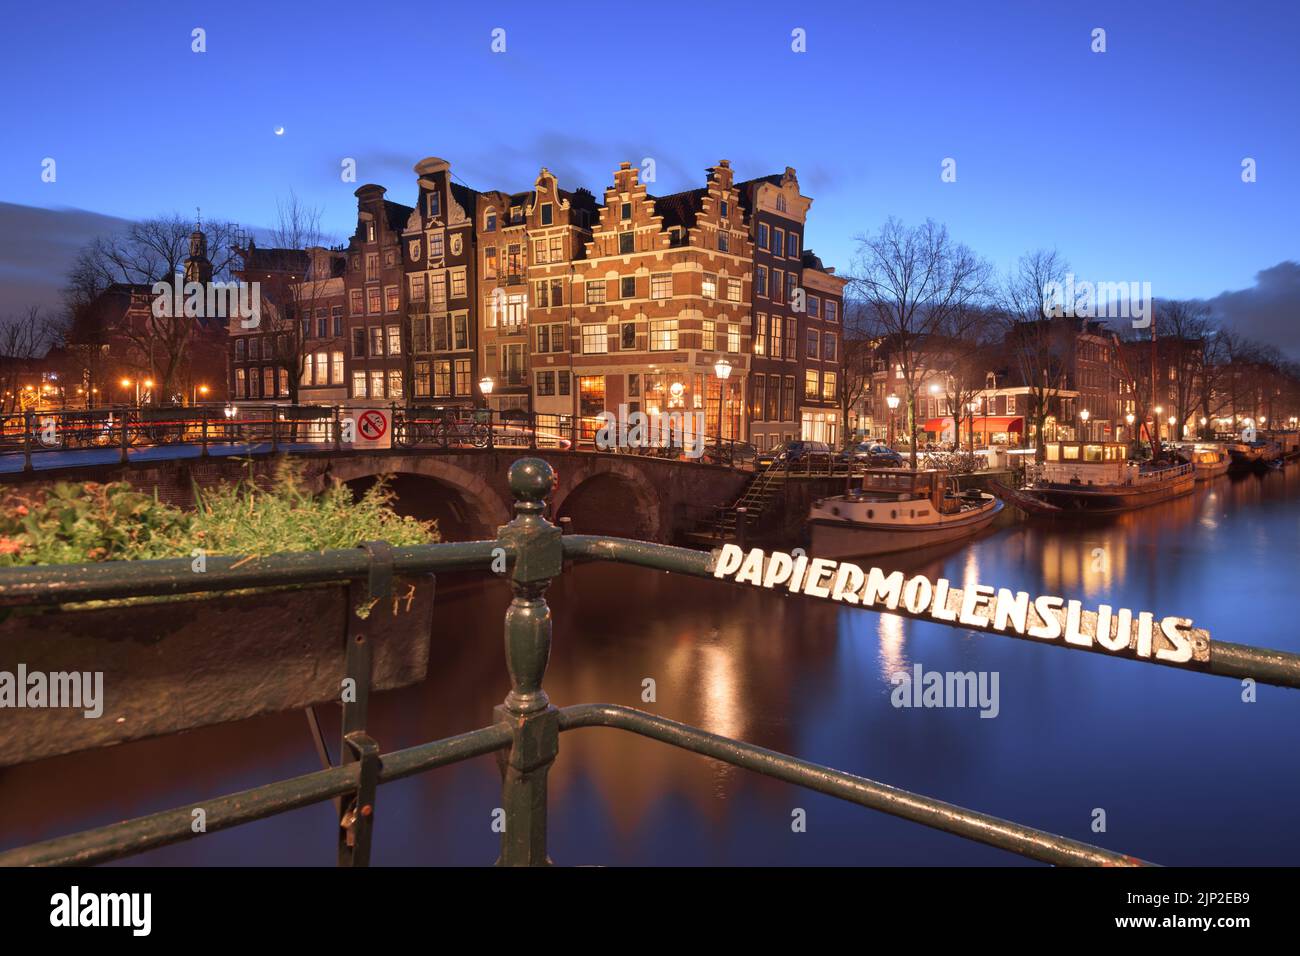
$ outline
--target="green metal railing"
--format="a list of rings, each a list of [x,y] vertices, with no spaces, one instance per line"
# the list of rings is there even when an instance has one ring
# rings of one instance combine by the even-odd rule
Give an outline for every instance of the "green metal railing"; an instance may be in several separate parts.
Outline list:
[[[338,863],[353,866],[369,864],[378,786],[477,756],[496,753],[501,770],[505,821],[498,864],[547,865],[547,776],[557,756],[561,733],[594,726],[623,730],[1038,861],[1060,865],[1147,865],[1142,860],[741,742],[632,708],[606,704],[552,705],[542,685],[551,647],[552,620],[544,592],[566,561],[604,560],[712,578],[716,554],[622,539],[564,534],[543,516],[557,479],[551,467],[540,459],[521,459],[509,470],[516,515],[495,540],[395,548],[379,543],[356,549],[258,558],[208,557],[206,574],[192,574],[190,558],[11,569],[0,572],[0,606],[45,606],[92,600],[329,582],[349,582],[359,598],[384,596],[395,575],[457,570],[489,570],[504,552],[514,595],[505,617],[505,650],[511,686],[491,725],[453,737],[385,754],[365,731],[370,678],[370,645],[383,635],[367,633],[365,623],[350,613],[347,670],[358,682],[357,701],[343,704],[343,762],[338,766],[195,804],[205,809],[207,834],[332,799],[338,801]],[[0,854],[0,865],[95,864],[125,857],[204,835],[193,831],[191,805],[6,851]],[[1300,688],[1300,656],[1214,641],[1205,672]]]

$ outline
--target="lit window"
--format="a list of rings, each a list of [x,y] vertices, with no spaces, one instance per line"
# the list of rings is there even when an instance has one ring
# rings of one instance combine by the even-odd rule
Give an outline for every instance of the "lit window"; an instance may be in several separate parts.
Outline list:
[[[650,323],[650,350],[655,351],[677,350],[678,346],[678,319],[665,319],[663,320],[655,320]]]

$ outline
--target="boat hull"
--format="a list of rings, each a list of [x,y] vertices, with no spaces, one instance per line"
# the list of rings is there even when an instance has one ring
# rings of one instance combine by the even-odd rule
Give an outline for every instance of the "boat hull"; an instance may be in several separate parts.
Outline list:
[[[1225,456],[1222,460],[1212,463],[1204,463],[1198,462],[1194,463],[1194,477],[1197,482],[1210,480],[1226,473],[1231,465],[1231,457]]]
[[[837,558],[895,553],[945,544],[972,536],[987,527],[1001,511],[1003,504],[999,499],[977,510],[955,517],[950,521],[923,526],[902,526],[885,523],[863,522],[841,519],[811,518],[809,522],[811,533],[811,554],[816,557]]]
[[[1183,474],[1166,480],[1133,487],[1113,486],[1090,486],[1042,485],[1024,489],[1022,493],[1059,508],[1062,514],[1107,514],[1142,508],[1179,497],[1192,491],[1195,484],[1195,473],[1190,469]]]

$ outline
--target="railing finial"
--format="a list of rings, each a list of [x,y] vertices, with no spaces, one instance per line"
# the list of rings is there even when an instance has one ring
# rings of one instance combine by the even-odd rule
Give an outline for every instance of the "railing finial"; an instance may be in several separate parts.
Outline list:
[[[515,510],[518,516],[541,514],[545,509],[545,503],[557,486],[558,478],[552,466],[541,458],[522,458],[513,463],[509,469],[508,480],[511,491],[516,501]]]

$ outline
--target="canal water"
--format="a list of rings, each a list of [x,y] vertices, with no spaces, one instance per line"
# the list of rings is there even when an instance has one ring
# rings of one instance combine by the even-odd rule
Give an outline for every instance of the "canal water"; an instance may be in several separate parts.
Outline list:
[[[546,686],[554,703],[609,702],[626,704],[944,800],[1166,864],[1296,864],[1300,859],[1300,692],[1261,686],[1247,703],[1241,682],[988,635],[704,580],[609,564],[570,568],[550,590],[556,636]],[[894,566],[966,584],[975,582],[1190,617],[1217,639],[1300,651],[1300,465],[1262,476],[1223,477],[1183,499],[1087,526],[1004,522],[966,546]],[[561,864],[1020,864],[1018,857],[770,780],[616,730],[592,729],[565,733],[551,780],[551,854]],[[0,848],[218,796],[319,768],[303,716],[296,712],[1,771]],[[372,700],[371,730],[387,751],[483,726],[508,688],[500,633],[509,590],[500,580],[444,577],[428,681]],[[379,865],[486,864],[496,859],[499,780],[493,758],[483,758],[381,787],[377,802],[374,861]],[[137,857],[134,864],[332,864],[334,852],[332,808],[325,804]],[[892,675],[920,664],[925,671],[972,671],[998,675],[998,716],[984,719],[975,708],[901,708],[891,705]],[[654,680],[655,702],[642,701],[645,679]]]

